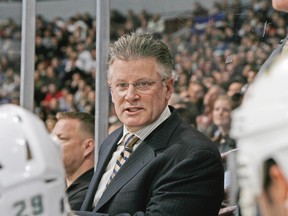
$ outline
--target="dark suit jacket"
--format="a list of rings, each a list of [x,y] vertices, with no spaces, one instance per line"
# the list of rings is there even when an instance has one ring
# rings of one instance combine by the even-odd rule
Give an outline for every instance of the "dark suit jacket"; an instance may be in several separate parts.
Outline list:
[[[92,168],[84,173],[79,177],[66,189],[66,193],[67,193],[70,206],[72,210],[80,210],[82,204],[86,195],[87,190],[94,173],[94,168]]]
[[[223,172],[223,167],[220,155],[215,145],[207,138],[181,119],[179,115],[172,109],[172,114],[146,138],[132,154],[113,179],[103,194],[95,208],[92,208],[93,199],[99,183],[107,165],[111,158],[113,152],[115,151],[117,142],[122,137],[123,127],[117,130],[106,138],[101,146],[97,168],[90,185],[87,194],[80,211],[75,214],[80,215],[126,215],[146,215],[183,216],[187,215],[204,216],[217,216],[224,193]],[[98,213],[108,213],[106,214],[96,214]]]

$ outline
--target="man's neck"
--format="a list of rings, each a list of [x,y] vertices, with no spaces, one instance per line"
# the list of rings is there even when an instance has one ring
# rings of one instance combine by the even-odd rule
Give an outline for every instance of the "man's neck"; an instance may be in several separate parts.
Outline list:
[[[83,166],[83,165],[74,172],[72,173],[66,173],[66,184],[67,188],[71,186],[71,184],[75,181],[82,175],[86,172],[94,167],[94,165],[92,164],[87,165]]]

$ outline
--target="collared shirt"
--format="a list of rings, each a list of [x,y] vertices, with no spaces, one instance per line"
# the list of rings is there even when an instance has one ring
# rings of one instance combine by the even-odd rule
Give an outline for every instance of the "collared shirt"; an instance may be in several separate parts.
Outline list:
[[[108,164],[99,184],[94,199],[93,206],[97,206],[96,205],[99,201],[102,195],[106,188],[106,186],[109,180],[114,168],[116,162],[120,154],[124,149],[124,142],[123,142],[125,135],[129,132],[125,125],[124,124],[123,135],[122,137],[117,144],[118,146],[116,150],[113,154],[111,159]],[[133,147],[133,152],[137,148],[144,139],[154,130],[171,115],[171,113],[168,107],[169,106],[167,106],[158,119],[151,124],[146,126],[143,128],[139,130],[134,133],[139,139]]]

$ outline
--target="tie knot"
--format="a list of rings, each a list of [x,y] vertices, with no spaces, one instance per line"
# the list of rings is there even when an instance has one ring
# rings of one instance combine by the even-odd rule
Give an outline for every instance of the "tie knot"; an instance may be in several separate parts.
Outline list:
[[[133,145],[136,143],[139,138],[133,134],[128,133],[126,136],[125,140],[126,140],[124,144],[124,147],[130,149],[132,149]]]

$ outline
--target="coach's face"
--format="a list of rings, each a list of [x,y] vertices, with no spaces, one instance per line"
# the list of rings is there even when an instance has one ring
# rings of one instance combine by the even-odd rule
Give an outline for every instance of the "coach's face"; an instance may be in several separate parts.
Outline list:
[[[108,82],[111,89],[112,96],[112,100],[115,106],[115,110],[119,118],[126,127],[132,132],[134,132],[154,122],[161,114],[167,105],[172,93],[173,85],[173,79],[164,79],[160,76],[155,58],[146,57],[148,58],[139,58],[134,60],[124,61],[116,58],[110,68],[111,78]]]

